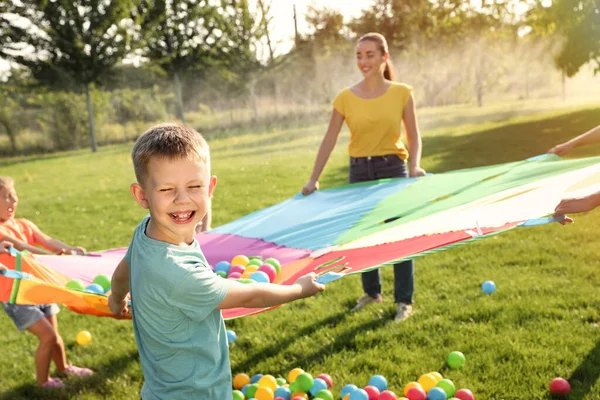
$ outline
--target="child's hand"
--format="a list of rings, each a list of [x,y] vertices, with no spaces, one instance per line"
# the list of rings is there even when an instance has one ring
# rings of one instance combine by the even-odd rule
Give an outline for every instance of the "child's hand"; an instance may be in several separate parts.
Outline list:
[[[412,177],[419,177],[424,176],[426,175],[426,171],[422,168],[419,166],[414,166],[410,168],[410,172],[409,176]]]
[[[128,308],[127,301],[127,297],[119,302],[116,301],[112,294],[110,294],[108,300],[108,305],[111,311],[114,314],[118,316],[122,316],[127,314],[130,313],[129,306]]]
[[[566,143],[559,144],[548,150],[547,154],[555,154],[559,156],[560,156],[564,155],[568,153],[573,149],[573,145],[568,142],[564,142]]]
[[[596,202],[593,197],[589,196],[584,197],[563,199],[555,208],[554,215],[564,215],[568,213],[578,213],[590,211],[597,207]],[[573,222],[571,218],[568,217],[560,223],[563,224]]]
[[[310,180],[303,186],[302,190],[302,194],[304,195],[308,195],[319,189],[319,183],[318,181],[314,181]]]
[[[70,253],[73,255],[85,255],[87,252],[85,248],[81,247],[73,247],[70,249]]]
[[[13,245],[11,242],[5,241],[0,241],[0,253],[10,253],[10,248],[14,246]]]
[[[323,291],[326,287],[322,284],[316,282],[316,273],[312,272],[297,279],[294,284],[296,285],[300,285],[302,289],[301,294],[302,297],[308,297],[312,296],[317,293]]]

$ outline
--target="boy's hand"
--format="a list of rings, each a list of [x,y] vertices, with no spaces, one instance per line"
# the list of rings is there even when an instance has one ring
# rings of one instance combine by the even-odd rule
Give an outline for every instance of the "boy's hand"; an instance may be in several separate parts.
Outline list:
[[[108,305],[111,311],[114,314],[118,316],[122,316],[130,313],[129,306],[128,308],[127,301],[127,297],[119,302],[117,302],[112,294],[110,294],[108,300]]]
[[[409,168],[410,171],[409,176],[412,177],[421,177],[426,175],[426,171],[422,168],[419,166],[413,166]]]
[[[85,255],[87,252],[85,248],[81,247],[72,247],[70,250],[71,255]]]
[[[302,194],[304,195],[308,195],[319,189],[319,183],[318,181],[314,181],[310,180],[303,186],[302,190]]]
[[[303,298],[312,296],[317,293],[323,291],[326,287],[322,284],[316,282],[316,273],[312,272],[297,279],[294,284],[301,286],[301,295]]]
[[[563,199],[556,207],[554,211],[554,215],[564,215],[568,213],[576,213],[587,212],[592,210],[597,207],[596,201],[593,197],[589,196],[584,197]],[[572,219],[567,217],[563,222],[572,222]],[[561,222],[563,225],[565,224]]]

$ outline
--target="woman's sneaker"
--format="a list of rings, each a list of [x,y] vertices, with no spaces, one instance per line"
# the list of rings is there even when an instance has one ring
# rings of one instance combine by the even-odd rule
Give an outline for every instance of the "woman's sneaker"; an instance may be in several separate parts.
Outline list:
[[[61,389],[65,387],[63,383],[60,378],[51,378],[41,386],[43,387],[41,388],[48,389]]]
[[[382,296],[380,295],[379,294],[377,298],[374,298],[367,294],[366,294],[357,300],[357,303],[355,307],[351,309],[351,312],[355,312],[365,307],[366,305],[374,303],[381,303],[382,301]]]

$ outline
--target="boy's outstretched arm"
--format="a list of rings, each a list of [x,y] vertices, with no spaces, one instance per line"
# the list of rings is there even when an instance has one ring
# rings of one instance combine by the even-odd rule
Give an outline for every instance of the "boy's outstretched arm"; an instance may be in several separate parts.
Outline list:
[[[568,213],[576,213],[587,212],[592,210],[600,206],[600,191],[582,197],[570,198],[566,198],[561,201],[556,207],[554,213],[555,216],[561,215],[565,215]],[[571,218],[567,218],[564,222],[572,222]],[[563,225],[565,224],[561,222]]]
[[[12,238],[8,236],[5,236],[0,239],[10,244],[19,251],[27,250],[29,252],[33,254],[39,254],[50,255],[57,254],[47,250],[34,246],[28,244],[28,243]]]
[[[233,281],[228,282],[230,285],[226,296],[217,308],[220,309],[227,309],[240,307],[249,308],[262,308],[274,306],[290,302],[299,299],[311,296],[324,290],[325,286],[315,281],[316,277],[316,273],[311,273],[300,277],[293,285],[283,285],[262,283],[250,284],[244,284]]]
[[[128,313],[128,308],[126,298],[129,291],[129,283],[130,279],[129,272],[129,267],[124,257],[120,262],[112,275],[111,284],[111,293],[108,302],[109,307],[114,314],[119,316]]]

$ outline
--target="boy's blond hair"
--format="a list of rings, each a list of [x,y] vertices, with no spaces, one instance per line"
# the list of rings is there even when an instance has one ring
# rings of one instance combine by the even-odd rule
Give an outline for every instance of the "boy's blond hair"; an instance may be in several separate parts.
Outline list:
[[[0,176],[0,188],[13,188],[14,186],[14,182],[13,178],[6,176]]]
[[[210,173],[210,158],[209,147],[202,135],[193,129],[181,125],[170,123],[166,123],[151,127],[136,140],[132,150],[132,159],[135,173],[138,183],[143,184],[147,176],[147,168],[148,164],[152,158],[157,157],[172,159],[176,159],[181,158],[196,161],[201,161],[205,163]]]

